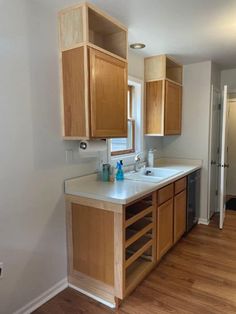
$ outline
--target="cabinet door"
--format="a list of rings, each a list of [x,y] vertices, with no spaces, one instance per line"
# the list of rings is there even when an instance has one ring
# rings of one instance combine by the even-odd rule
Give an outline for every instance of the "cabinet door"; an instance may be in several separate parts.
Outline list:
[[[165,96],[165,127],[165,135],[170,135],[181,134],[182,110],[182,86],[181,86],[169,81],[166,81]]]
[[[146,85],[146,134],[158,134],[163,135],[164,129],[164,106],[163,97],[164,91],[163,87],[165,82],[161,80],[159,81],[147,82]]]
[[[126,63],[111,56],[91,48],[89,49],[90,63],[90,92],[91,126],[91,137],[97,138],[127,137],[127,84],[128,86],[127,77],[127,63]]]
[[[176,242],[179,240],[186,230],[186,190],[183,191],[175,196],[174,201],[174,242]]]
[[[157,257],[158,259],[164,255],[171,247],[173,244],[173,198],[158,207],[157,222]]]

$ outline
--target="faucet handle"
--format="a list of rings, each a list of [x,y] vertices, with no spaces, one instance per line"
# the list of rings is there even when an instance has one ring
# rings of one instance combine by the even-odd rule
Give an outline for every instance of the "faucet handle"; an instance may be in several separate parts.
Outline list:
[[[141,155],[140,157],[141,153],[137,153],[135,156],[135,161],[141,161]]]

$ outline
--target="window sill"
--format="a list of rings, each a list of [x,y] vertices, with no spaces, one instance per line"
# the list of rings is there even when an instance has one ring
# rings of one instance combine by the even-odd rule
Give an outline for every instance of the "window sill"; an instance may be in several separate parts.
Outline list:
[[[126,166],[129,165],[133,165],[134,163],[134,159],[136,154],[135,152],[133,153],[118,155],[111,156],[111,162],[112,164],[116,164],[117,161],[122,160],[124,161],[124,165]]]

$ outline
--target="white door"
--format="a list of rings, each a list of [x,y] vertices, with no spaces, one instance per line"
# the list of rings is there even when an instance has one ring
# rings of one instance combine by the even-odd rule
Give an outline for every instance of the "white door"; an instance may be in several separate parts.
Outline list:
[[[226,197],[226,186],[227,170],[228,166],[227,153],[228,147],[227,143],[228,137],[228,126],[229,108],[227,86],[224,86],[223,98],[222,119],[222,126],[221,147],[221,151],[220,172],[220,178],[219,199],[220,217],[219,224],[219,228],[222,229],[223,227],[225,215]]]
[[[218,189],[219,187],[219,170],[218,165],[220,161],[219,156],[220,158],[220,107],[221,95],[219,91],[217,91],[212,85],[212,89],[211,96],[212,94],[211,107],[211,135],[210,143],[211,141],[210,154],[210,165],[209,186],[210,200],[209,198],[210,204],[209,203],[210,210],[210,219],[215,212],[219,211]]]

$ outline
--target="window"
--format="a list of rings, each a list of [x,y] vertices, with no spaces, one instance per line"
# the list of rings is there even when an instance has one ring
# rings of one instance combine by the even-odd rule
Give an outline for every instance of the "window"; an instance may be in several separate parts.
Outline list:
[[[128,100],[127,102],[128,106],[128,114],[127,112],[128,118],[128,137],[126,138],[113,138],[111,141],[111,154],[112,156],[124,154],[127,154],[135,152],[135,120],[133,114],[134,110],[133,109],[134,103],[133,98],[134,90],[134,86],[130,85],[128,87],[128,96],[127,94]]]

